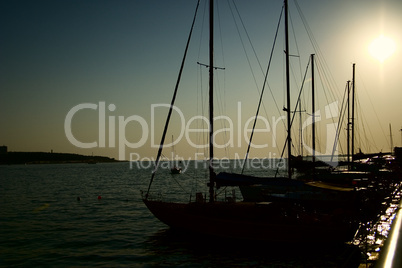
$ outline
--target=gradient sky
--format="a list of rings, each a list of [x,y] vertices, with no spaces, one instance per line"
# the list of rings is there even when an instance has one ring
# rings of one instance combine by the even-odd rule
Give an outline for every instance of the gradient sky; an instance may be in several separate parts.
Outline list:
[[[119,136],[133,143],[140,141],[143,132],[139,122],[128,122],[125,133],[119,132],[119,117],[126,118],[136,115],[144,119],[150,128],[145,144],[135,149],[125,147],[124,158],[129,159],[129,153],[136,153],[142,158],[156,156],[156,149],[151,147],[151,104],[170,103],[196,3],[188,0],[114,1],[2,1],[0,10],[0,127],[0,145],[6,145],[10,151],[51,151],[102,155],[118,158],[121,151]],[[392,125],[394,145],[401,145],[402,111],[401,107],[402,95],[402,2],[398,0],[343,0],[337,1],[301,0],[298,3],[322,53],[313,50],[293,1],[290,1],[291,17],[291,54],[300,56],[291,60],[295,72],[293,80],[300,80],[311,53],[316,53],[329,69],[332,88],[326,89],[333,98],[328,101],[317,82],[317,108],[323,111],[326,104],[337,100],[341,103],[346,81],[352,78],[352,63],[356,63],[356,82],[359,106],[359,146],[364,151],[390,151],[389,123]],[[226,115],[234,121],[235,148],[217,150],[218,156],[234,157],[235,153],[245,156],[245,140],[238,144],[237,103],[241,101],[242,111],[241,125],[254,114],[259,96],[237,33],[227,1],[218,1],[215,56],[215,65],[225,67],[226,71],[217,71],[217,115]],[[207,24],[202,1],[176,105],[184,114],[186,122],[203,110],[199,90],[207,90],[207,70],[196,65],[197,60],[207,64]],[[236,4],[262,66],[266,67],[283,1],[237,0]],[[105,101],[106,109],[105,148],[78,148],[67,139],[64,126],[66,116],[73,107],[85,103],[98,104]],[[99,141],[99,121],[98,110],[85,109],[77,112],[72,121],[72,133],[77,140],[87,143]],[[280,110],[284,104],[283,96],[284,66],[282,26],[268,80]],[[381,34],[390,38],[397,44],[394,54],[381,63],[369,54],[368,49],[371,42]],[[252,156],[265,157],[270,150],[278,155],[284,140],[283,125],[278,124],[276,148],[272,143],[272,133],[256,135],[256,144],[270,143],[268,149],[252,151]],[[260,114],[269,120],[284,115],[283,111],[278,112],[268,90],[264,99],[265,111]],[[260,89],[263,76],[253,57],[250,47],[243,32],[242,37]],[[155,142],[159,141],[167,109],[158,109],[155,116]],[[194,152],[190,152],[191,147],[184,137],[175,148],[177,155],[194,158]],[[179,137],[180,127],[177,114],[174,114],[168,137]],[[114,147],[109,141],[109,127],[115,132]],[[293,107],[298,88],[293,82],[292,95]],[[109,123],[109,116],[115,119],[115,128]],[[325,131],[319,130],[323,137],[321,143],[325,143]],[[107,109],[111,103],[116,107],[112,112]],[[168,156],[171,152],[168,147],[163,153]]]

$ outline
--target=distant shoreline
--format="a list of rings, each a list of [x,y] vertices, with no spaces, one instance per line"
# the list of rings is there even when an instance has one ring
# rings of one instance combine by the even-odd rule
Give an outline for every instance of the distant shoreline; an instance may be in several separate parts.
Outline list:
[[[0,154],[0,165],[7,165],[30,164],[56,164],[79,163],[95,164],[98,163],[106,163],[123,162],[112,158],[101,156],[88,156],[70,153],[64,153],[42,152],[8,152],[6,153]]]

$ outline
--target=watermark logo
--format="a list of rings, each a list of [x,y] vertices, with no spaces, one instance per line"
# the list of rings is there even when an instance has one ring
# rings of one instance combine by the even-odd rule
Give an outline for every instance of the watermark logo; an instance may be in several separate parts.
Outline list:
[[[72,145],[81,148],[118,148],[119,160],[126,160],[126,149],[134,150],[146,146],[153,148],[160,148],[156,139],[156,126],[161,123],[156,120],[156,112],[166,112],[170,108],[170,104],[152,104],[150,113],[151,119],[147,120],[140,115],[118,116],[112,114],[116,109],[116,105],[112,104],[106,105],[106,102],[86,103],[79,104],[70,109],[65,118],[64,127],[66,137]],[[238,101],[237,112],[233,118],[225,115],[216,116],[213,121],[220,121],[220,128],[214,129],[214,148],[246,148],[255,118],[254,116],[247,119],[242,118],[242,104]],[[209,131],[209,119],[204,116],[196,116],[186,119],[180,108],[173,106],[173,111],[179,119],[178,136],[170,143],[166,143],[164,147],[171,147],[184,140],[191,147],[195,149],[204,149],[209,147],[209,141],[200,142],[193,138],[197,135],[206,135]],[[326,145],[325,152],[315,151],[316,158],[328,163],[327,155],[334,155],[330,162],[337,162],[337,147],[336,143],[337,123],[333,123],[333,119],[339,117],[338,101],[325,106],[324,112],[325,118],[323,120],[320,109],[303,122],[303,129],[310,127],[314,117],[316,123],[326,124]],[[254,141],[249,145],[253,149],[271,149],[277,147],[277,137],[280,126],[284,124],[285,116],[274,117],[268,119],[260,115],[257,118],[260,128],[253,130],[257,133],[264,133],[272,135],[263,142]],[[98,122],[97,137],[95,141],[87,141],[79,140],[72,130],[73,121],[78,113],[84,113],[97,111]],[[131,124],[136,124],[136,142],[129,141],[126,136],[126,128]],[[154,163],[154,159],[142,157],[137,153],[129,152],[130,162],[138,162],[142,161]],[[313,150],[302,137],[301,143],[308,153],[312,154]],[[218,143],[215,137],[221,135],[225,133],[226,141]],[[199,160],[200,156],[195,156],[186,160]],[[240,159],[239,155],[235,155],[235,159]],[[199,128],[200,125],[207,128]],[[79,131],[86,131],[84,128]],[[278,157],[270,155],[269,157]]]
[[[321,110],[317,110],[314,114],[310,115],[304,123],[302,128],[303,130],[307,127],[311,127],[314,118],[316,123],[319,123],[325,121],[326,129],[326,136],[325,151],[324,153],[317,150],[313,150],[304,139],[306,137],[302,136],[302,142],[303,146],[311,156],[314,154],[316,158],[332,166],[336,166],[338,162],[338,123],[336,119],[339,115],[338,102],[336,101],[325,106],[324,111],[324,115],[322,116]],[[325,119],[322,118],[325,116]]]
[[[269,152],[267,157],[259,158],[252,158],[245,162],[243,158],[236,152],[233,160],[226,157],[222,158],[214,158],[210,163],[208,157],[207,159],[203,153],[195,153],[194,158],[190,157],[186,158],[176,155],[171,157],[174,160],[164,161],[159,162],[159,168],[168,170],[173,167],[181,167],[183,174],[192,164],[196,170],[197,168],[207,169],[209,164],[211,164],[214,169],[229,169],[234,170],[243,168],[243,166],[247,169],[286,169],[286,160],[282,158],[277,158],[276,153]],[[156,161],[156,159],[152,157],[142,157],[137,153],[130,153],[130,169],[145,169],[154,168]]]

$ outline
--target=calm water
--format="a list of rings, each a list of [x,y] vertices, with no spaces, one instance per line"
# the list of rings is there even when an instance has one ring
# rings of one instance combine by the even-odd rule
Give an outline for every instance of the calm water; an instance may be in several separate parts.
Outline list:
[[[134,166],[131,170],[128,162],[90,165],[86,164],[6,166],[0,166],[0,266],[29,267],[35,266],[92,267],[145,267],[164,266],[207,267],[259,266],[268,267],[357,267],[350,264],[350,260],[356,259],[359,255],[355,248],[340,246],[325,249],[318,244],[316,248],[304,247],[291,247],[287,245],[259,244],[248,244],[230,241],[212,241],[210,247],[205,246],[208,241],[198,237],[189,237],[173,232],[166,226],[153,217],[142,202],[140,190],[147,190],[151,170]],[[184,174],[171,176],[166,169],[156,179],[154,188],[163,190],[163,196],[170,196],[174,199],[180,199],[179,195],[169,195],[180,190],[187,192],[205,191],[203,172],[193,176],[192,168]]]

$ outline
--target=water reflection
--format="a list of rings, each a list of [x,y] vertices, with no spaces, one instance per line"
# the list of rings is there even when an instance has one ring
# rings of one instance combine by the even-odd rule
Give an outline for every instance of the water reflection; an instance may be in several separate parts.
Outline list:
[[[223,266],[242,266],[246,267],[255,266],[278,267],[356,267],[360,264],[361,253],[358,247],[351,245],[339,245],[325,246],[314,244],[300,244],[296,245],[271,243],[260,243],[245,241],[219,239],[180,232],[167,228],[156,232],[145,241],[143,247],[146,253],[154,262],[160,265],[182,265],[210,267]]]
[[[395,189],[389,196],[385,198],[382,204],[383,208],[379,215],[378,214],[378,219],[371,222],[362,223],[358,233],[354,239],[351,244],[358,246],[364,253],[363,262],[369,263],[373,263],[378,260],[380,251],[384,244],[389,234],[391,227],[393,221],[396,215],[398,206],[401,201],[401,184],[394,184]]]

